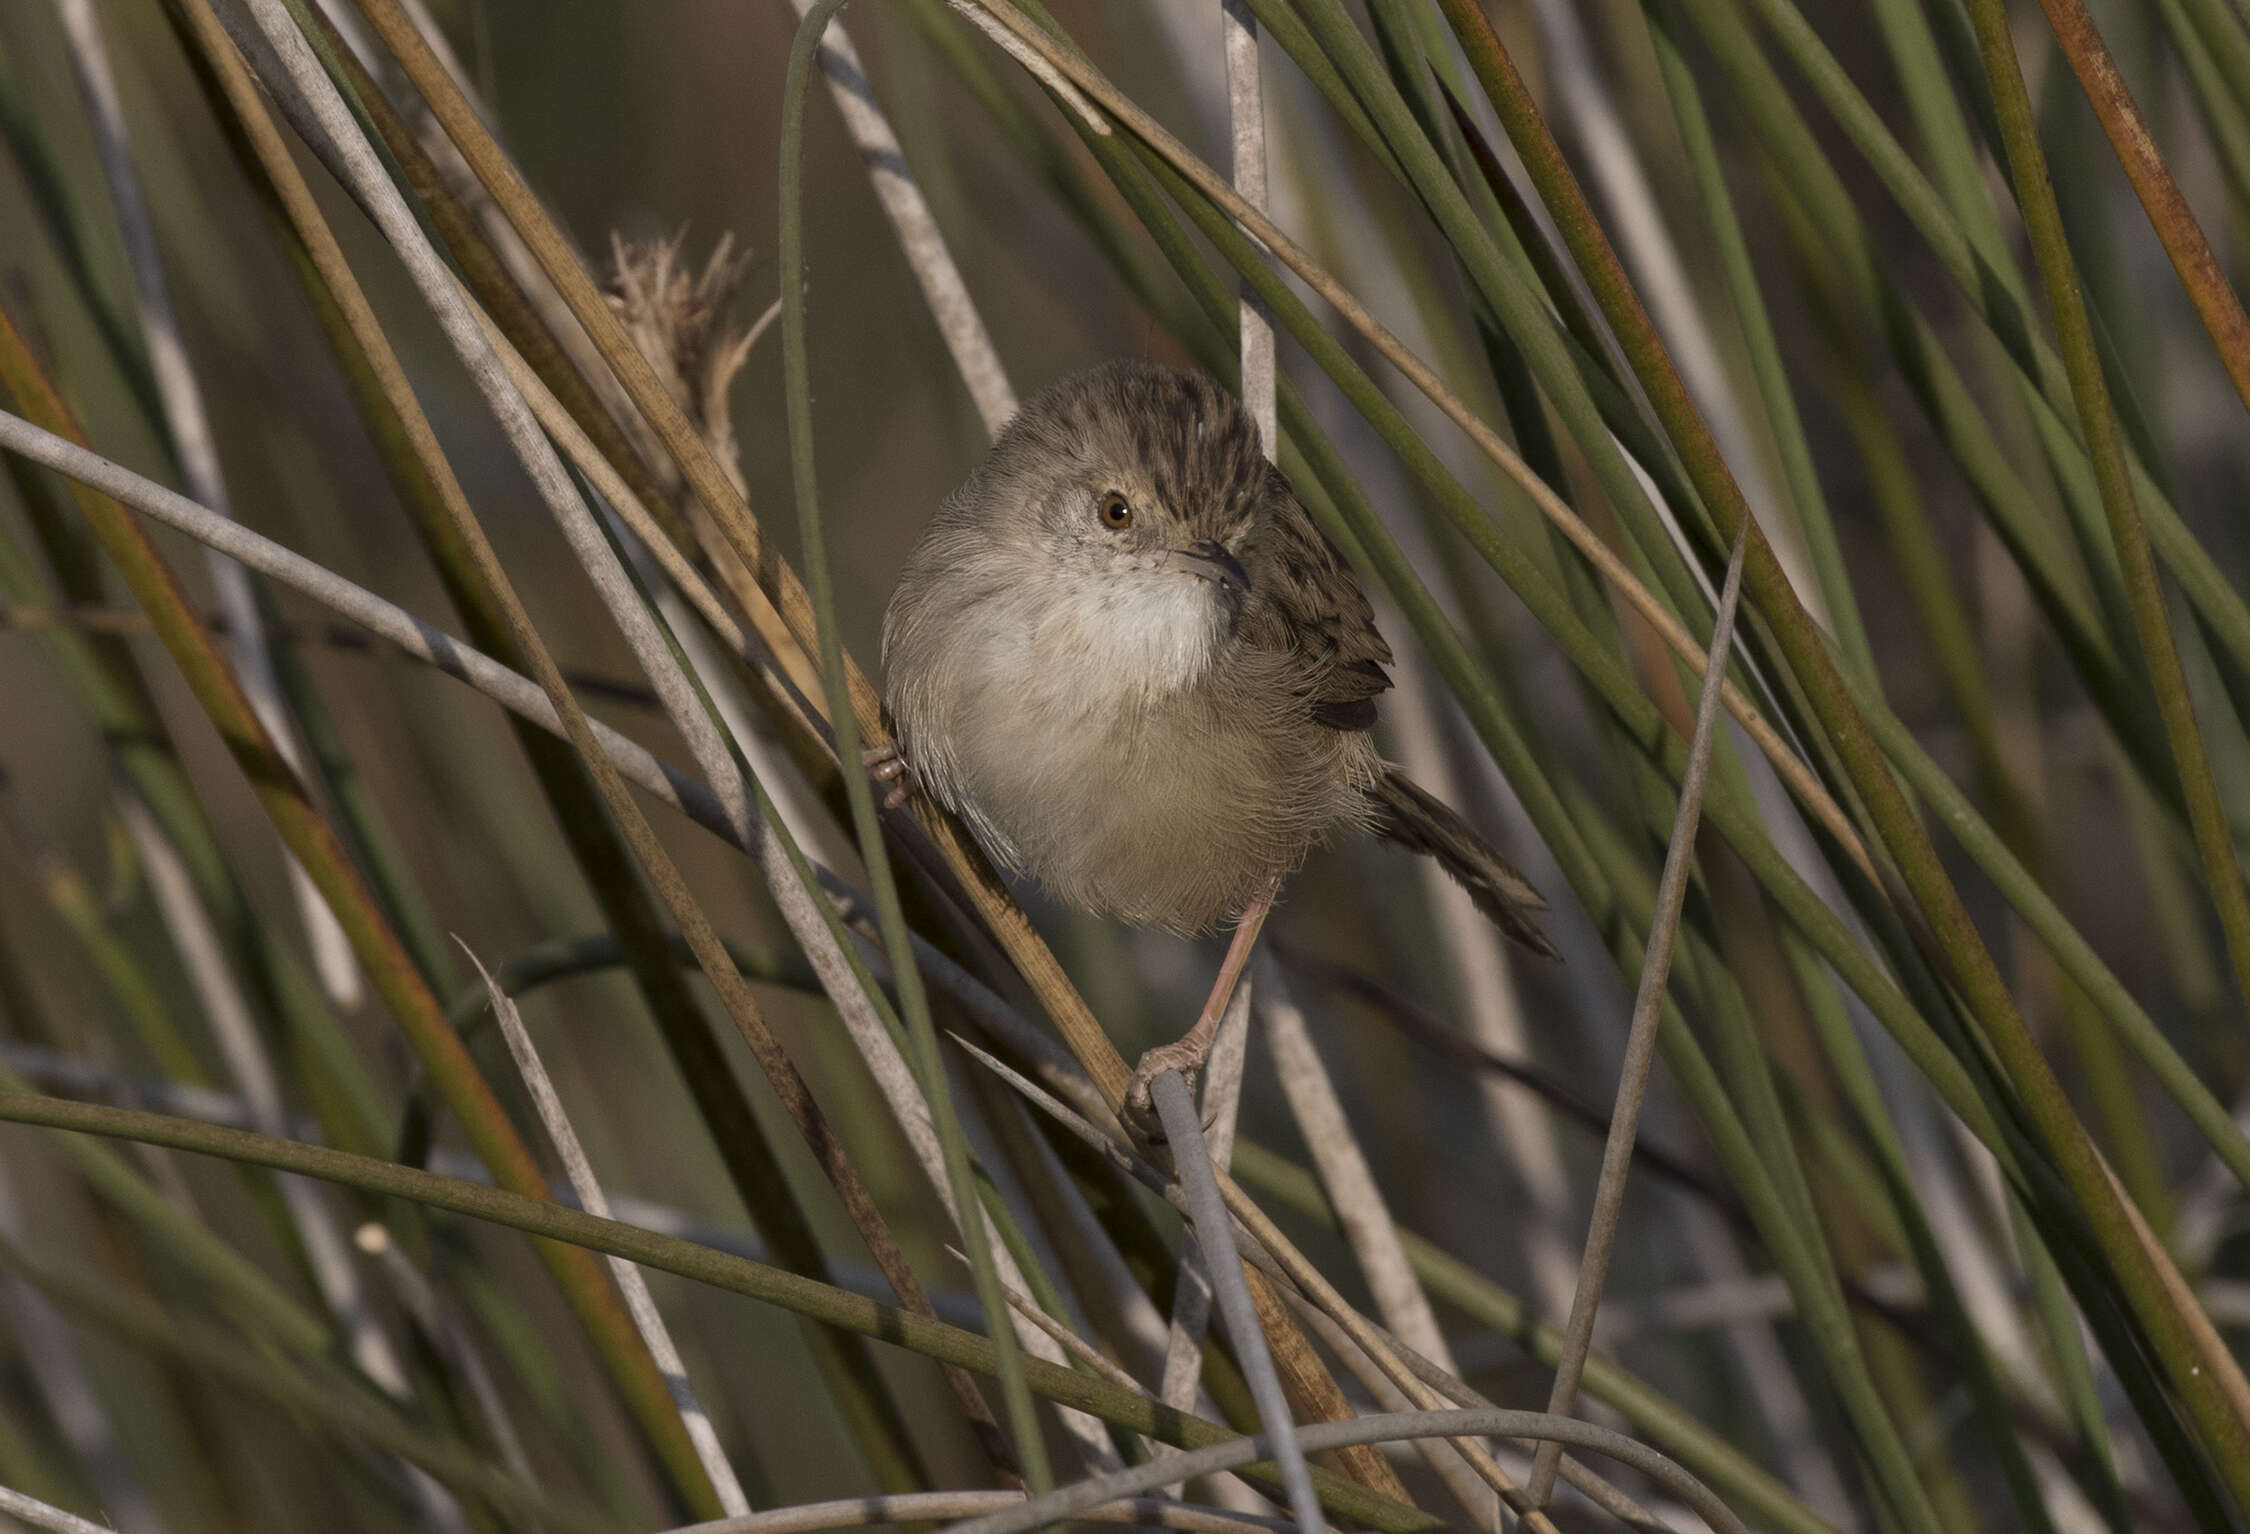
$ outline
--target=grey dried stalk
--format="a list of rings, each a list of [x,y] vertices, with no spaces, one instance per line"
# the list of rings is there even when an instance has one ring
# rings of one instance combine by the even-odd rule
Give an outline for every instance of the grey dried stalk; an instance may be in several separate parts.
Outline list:
[[[607,1260],[639,1333],[656,1361],[682,1421],[727,1516],[746,1516],[752,1509],[706,1411],[686,1373],[685,1365],[639,1266],[614,1255]],[[460,944],[486,986],[490,1004],[511,1055],[583,1209],[606,1219],[611,1208],[580,1140],[512,998],[503,991],[472,949]]]

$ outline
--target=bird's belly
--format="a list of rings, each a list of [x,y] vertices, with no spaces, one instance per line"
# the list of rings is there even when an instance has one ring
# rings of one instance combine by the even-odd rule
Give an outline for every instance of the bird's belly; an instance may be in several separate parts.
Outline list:
[[[1338,818],[1358,813],[1361,787],[1340,751],[1372,749],[1324,730],[1276,733],[1192,692],[1130,703],[1094,699],[1048,676],[1018,672],[1000,685],[973,689],[954,721],[951,796],[1003,861],[1037,879],[1061,900],[1140,924],[1193,933],[1227,920],[1284,876]]]

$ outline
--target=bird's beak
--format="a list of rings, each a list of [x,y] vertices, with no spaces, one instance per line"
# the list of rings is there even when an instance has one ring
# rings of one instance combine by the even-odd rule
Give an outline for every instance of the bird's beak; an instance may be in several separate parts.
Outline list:
[[[1247,572],[1238,560],[1221,544],[1214,540],[1201,540],[1184,547],[1169,550],[1161,557],[1164,567],[1217,583],[1223,591],[1239,596],[1250,591],[1250,582]]]

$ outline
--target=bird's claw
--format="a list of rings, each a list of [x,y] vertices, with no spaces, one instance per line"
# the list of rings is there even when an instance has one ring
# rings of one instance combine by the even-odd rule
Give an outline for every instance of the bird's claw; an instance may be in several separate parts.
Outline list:
[[[879,790],[878,806],[885,812],[895,811],[909,802],[919,790],[919,781],[911,765],[902,754],[896,740],[865,747],[862,752],[862,767]]]
[[[1135,1069],[1126,1094],[1124,1115],[1128,1128],[1151,1145],[1166,1144],[1167,1137],[1152,1100],[1151,1091],[1155,1079],[1170,1070],[1179,1073],[1194,1102],[1198,1078],[1210,1054],[1209,1043],[1189,1037],[1145,1051]],[[1206,1132],[1212,1127],[1213,1117],[1205,1110],[1200,1117]]]

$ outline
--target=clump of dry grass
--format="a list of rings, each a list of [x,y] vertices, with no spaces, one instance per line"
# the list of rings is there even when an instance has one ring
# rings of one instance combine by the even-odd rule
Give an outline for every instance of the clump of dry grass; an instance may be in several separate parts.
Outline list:
[[[689,415],[739,494],[748,492],[742,474],[731,399],[733,385],[779,308],[770,306],[755,322],[744,323],[736,313],[742,283],[751,261],[749,252],[735,253],[733,234],[721,234],[698,272],[682,258],[688,234],[684,228],[668,238],[634,242],[614,233],[605,296],[636,349],[650,361],[674,402]],[[634,412],[624,421],[646,461],[654,465],[675,499],[681,494],[684,480],[650,427]]]

